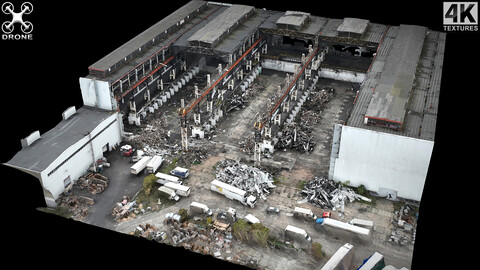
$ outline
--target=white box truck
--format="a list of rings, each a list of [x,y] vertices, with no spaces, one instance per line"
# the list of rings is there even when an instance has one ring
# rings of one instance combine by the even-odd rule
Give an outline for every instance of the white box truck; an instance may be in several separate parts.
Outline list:
[[[149,174],[153,174],[161,165],[163,161],[163,158],[160,156],[156,155],[150,160],[146,166],[146,172]]]
[[[211,183],[211,190],[219,193],[223,195],[232,200],[236,200],[242,203],[242,204],[250,206],[252,208],[254,208],[256,203],[256,197],[252,195],[247,196],[247,192],[238,188],[218,180],[213,180]]]
[[[311,237],[307,234],[305,230],[291,225],[287,225],[287,226],[285,229],[285,235],[288,239],[289,238],[301,241],[308,241],[308,242],[312,241]]]
[[[174,182],[172,183],[182,184],[182,180],[181,182],[178,177],[162,173],[156,173],[155,176],[156,177],[158,178],[156,182],[162,185],[163,185],[168,182]]]
[[[144,156],[137,162],[132,166],[130,168],[131,173],[133,174],[137,174],[144,170],[146,167],[151,158],[152,157],[147,156]]]
[[[294,217],[308,219],[306,220],[314,219],[312,220],[317,220],[317,216],[312,212],[312,210],[304,208],[296,207],[295,208],[293,213]]]
[[[192,202],[190,205],[190,210],[191,214],[202,213],[202,214],[206,214],[209,216],[211,216],[213,213],[211,209],[209,209],[207,205],[200,203],[196,202]]]
[[[179,196],[176,194],[174,190],[164,186],[163,186],[159,188],[158,189],[158,190],[168,195],[169,197],[169,199],[177,201],[179,200]]]
[[[164,187],[170,188],[170,189],[174,190],[176,194],[186,197],[189,196],[190,192],[190,187],[186,186],[171,182],[168,182],[164,184]]]
[[[189,175],[189,170],[184,168],[178,167],[177,167],[169,172],[172,173],[170,174],[183,178],[187,178]]]
[[[251,224],[260,223],[260,220],[254,216],[250,214],[249,214],[245,216],[245,220],[249,223]]]

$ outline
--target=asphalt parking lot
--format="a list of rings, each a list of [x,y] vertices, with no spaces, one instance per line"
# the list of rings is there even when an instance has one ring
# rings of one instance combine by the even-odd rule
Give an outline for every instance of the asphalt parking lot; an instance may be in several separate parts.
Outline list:
[[[83,222],[108,229],[113,229],[117,223],[113,219],[111,212],[116,203],[121,201],[123,196],[128,196],[131,198],[141,189],[144,176],[144,174],[134,175],[130,173],[130,166],[133,164],[129,162],[129,157],[124,157],[118,147],[116,150],[112,151],[105,155],[111,166],[110,168],[105,168],[101,174],[109,178],[108,186],[102,193],[93,195],[89,194],[86,196],[91,197],[95,200],[95,204],[90,207],[88,215],[83,220]]]

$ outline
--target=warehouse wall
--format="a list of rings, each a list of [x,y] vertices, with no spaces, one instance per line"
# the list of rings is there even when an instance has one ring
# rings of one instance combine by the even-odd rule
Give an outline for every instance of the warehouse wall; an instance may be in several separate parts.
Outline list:
[[[116,145],[121,142],[120,128],[121,120],[118,116],[118,113],[114,113],[100,124],[91,132],[91,136],[86,136],[63,152],[60,156],[41,173],[41,179],[42,185],[46,191],[46,194],[51,194],[54,201],[65,189],[64,180],[69,177],[72,182],[84,174],[93,163],[92,146],[95,156],[95,161],[103,156],[102,147],[108,143],[111,151],[112,146]],[[45,197],[48,206],[52,206],[52,198]],[[100,134],[93,139],[91,144],[87,142],[97,134]],[[58,168],[53,172],[51,171]]]
[[[109,83],[107,82],[94,79],[84,78],[79,78],[80,87],[83,101],[84,105],[95,107],[102,109],[109,110],[116,110],[117,104],[115,99],[114,99],[110,90]]]
[[[358,186],[362,184],[369,190],[377,192],[381,188],[396,190],[399,197],[420,201],[433,149],[434,142],[379,132],[347,126],[342,126],[339,152],[333,163],[333,180],[338,181],[349,181],[351,186]]]

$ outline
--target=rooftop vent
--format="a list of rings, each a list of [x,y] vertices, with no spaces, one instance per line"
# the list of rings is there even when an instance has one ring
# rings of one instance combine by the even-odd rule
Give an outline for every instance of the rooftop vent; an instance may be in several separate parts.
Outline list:
[[[29,146],[33,143],[40,138],[40,133],[38,130],[33,132],[30,135],[23,139],[21,141],[22,148],[25,148]]]
[[[72,106],[68,108],[62,113],[62,116],[63,120],[66,120],[71,116],[76,113],[76,109],[75,106]]]

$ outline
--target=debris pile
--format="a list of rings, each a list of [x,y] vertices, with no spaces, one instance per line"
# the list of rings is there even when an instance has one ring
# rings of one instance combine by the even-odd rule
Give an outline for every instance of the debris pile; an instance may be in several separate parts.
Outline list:
[[[161,241],[166,239],[166,233],[162,231],[159,231],[155,226],[148,223],[144,224],[146,225],[141,224],[137,226],[132,235],[139,236],[146,238],[150,240]]]
[[[199,148],[201,147],[195,148],[191,147],[189,152],[184,151],[180,152],[177,156],[177,164],[181,166],[184,166],[189,167],[190,165],[197,164],[201,163],[202,161],[203,160],[209,157],[209,149],[207,148]]]
[[[122,201],[117,203],[113,209],[111,213],[114,217],[114,220],[118,222],[125,221],[135,217],[136,216],[134,212],[136,205],[136,201],[130,201],[130,198],[127,196],[123,196],[123,197]]]
[[[81,190],[86,189],[93,195],[97,194],[98,193],[102,193],[108,185],[108,183],[109,179],[105,176],[102,175],[98,173],[87,173],[87,174],[79,178],[75,183],[76,186],[81,189]]]
[[[245,107],[245,103],[244,96],[246,95],[245,93],[241,95],[235,94],[233,94],[229,100],[228,107],[228,108],[226,111],[227,113],[235,109],[238,110]]]
[[[273,183],[273,179],[272,175],[255,167],[252,167],[234,160],[227,159],[220,161],[216,168],[216,179],[246,191],[251,194],[255,194],[265,200],[270,188],[274,188],[276,187]]]
[[[323,89],[319,91],[312,91],[308,97],[307,97],[306,101],[302,107],[303,111],[306,112],[313,113],[317,116],[324,110],[327,103],[334,97],[335,91],[332,87],[331,89]]]
[[[78,221],[82,220],[88,213],[90,206],[94,204],[94,200],[91,198],[83,196],[76,196],[69,193],[64,193],[60,195],[60,196],[57,202],[57,207],[64,207],[68,209],[72,214],[71,218]]]
[[[309,126],[305,125],[300,125],[294,122],[290,123],[284,123],[282,130],[282,136],[280,136],[276,146],[279,149],[293,149],[298,151],[302,153],[310,152],[315,148],[316,142],[311,134],[313,130]]]
[[[313,133],[313,127],[317,124],[321,114],[327,104],[334,96],[335,90],[333,89],[323,89],[317,92],[313,92],[308,96],[299,113],[296,121],[284,124],[281,130],[281,136],[278,137],[278,141],[275,148],[282,149],[292,149],[304,153],[308,153],[312,151],[316,145],[316,141],[313,138],[312,131]]]
[[[240,151],[246,154],[251,155],[253,154],[255,142],[254,137],[254,135],[249,135],[251,136],[246,137],[244,141],[242,141],[238,142]]]
[[[169,136],[169,131],[167,130],[167,126],[166,119],[164,115],[160,115],[157,117],[153,117],[145,127],[140,129],[135,135],[129,133],[130,135],[127,140],[131,141],[134,145],[139,145],[143,147],[147,145],[152,146],[160,146],[168,140]]]
[[[324,208],[330,208],[334,210],[341,208],[342,213],[344,210],[344,205],[347,200],[350,202],[357,200],[372,201],[368,198],[355,193],[351,188],[345,187],[338,183],[338,184],[331,180],[324,178],[315,177],[312,181],[307,182],[304,186],[302,193],[307,194],[306,198],[297,203],[303,203],[308,202],[316,206]]]
[[[417,220],[416,215],[417,213],[414,208],[408,205],[403,205],[399,211],[395,211],[395,214],[391,221],[392,221],[393,227],[391,234],[388,240],[389,242],[394,243],[400,245],[404,245],[409,243],[414,244],[416,235],[416,224]]]

